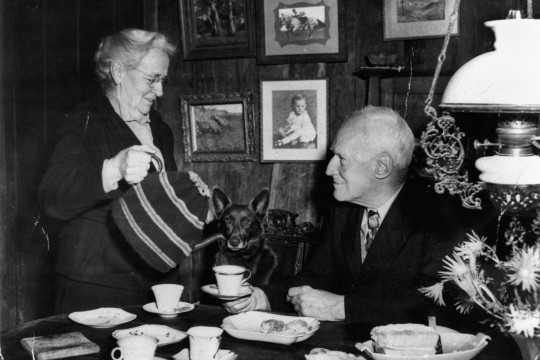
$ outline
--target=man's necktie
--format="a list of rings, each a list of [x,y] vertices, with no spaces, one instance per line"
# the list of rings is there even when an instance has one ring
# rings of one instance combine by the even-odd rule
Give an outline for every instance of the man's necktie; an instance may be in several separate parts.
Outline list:
[[[356,244],[354,251],[352,252],[351,261],[349,265],[351,272],[356,279],[359,276],[360,270],[369,249],[372,243],[376,233],[380,224],[380,217],[377,211],[369,210],[364,213],[364,216],[367,216],[367,220],[365,224],[362,220],[363,225],[359,235],[359,240]]]
[[[365,247],[367,252],[371,246],[374,238],[377,232],[380,225],[380,217],[379,213],[375,210],[369,210],[368,213],[367,229],[366,238],[366,242]]]

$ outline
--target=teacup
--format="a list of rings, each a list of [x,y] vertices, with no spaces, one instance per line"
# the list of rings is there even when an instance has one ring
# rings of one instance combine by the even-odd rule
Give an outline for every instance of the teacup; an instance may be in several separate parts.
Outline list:
[[[158,311],[163,312],[171,312],[175,310],[178,306],[179,301],[184,288],[182,285],[174,284],[160,284],[152,286],[152,290],[155,296],[156,300],[156,304]]]
[[[219,350],[222,332],[223,334],[223,329],[217,327],[197,326],[188,329],[187,333],[189,336],[190,348],[189,352],[190,356],[190,360],[214,360]]]
[[[111,352],[112,359],[117,360],[153,360],[158,341],[156,338],[146,335],[133,335],[120,338],[117,342],[119,346],[114,348]]]
[[[221,265],[213,267],[213,269],[216,278],[218,291],[220,295],[224,295],[231,296],[238,295],[240,288],[251,276],[251,272],[247,269],[241,266],[231,265]]]

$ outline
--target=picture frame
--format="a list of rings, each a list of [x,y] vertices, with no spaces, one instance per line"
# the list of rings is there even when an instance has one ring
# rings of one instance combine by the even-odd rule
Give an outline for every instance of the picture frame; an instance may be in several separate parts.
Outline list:
[[[254,18],[254,0],[178,0],[180,9],[181,42],[184,60],[216,59],[250,57],[256,56]]]
[[[414,0],[410,1],[400,0],[384,0],[383,9],[384,34],[382,39],[385,41],[402,40],[420,38],[427,38],[444,37],[448,30],[449,18],[453,11],[456,0]],[[459,13],[451,34],[453,36],[459,36]]]
[[[345,9],[343,0],[266,0],[257,2],[257,60],[259,64],[274,64],[304,62],[335,62],[347,60],[347,51],[345,41]]]
[[[180,97],[183,134],[184,153],[186,162],[212,162],[235,161],[253,161],[257,159],[255,151],[253,106],[252,93],[238,93],[194,95],[186,95]]]
[[[328,141],[328,79],[308,79],[306,80],[260,80],[260,95],[261,123],[260,130],[261,162],[275,163],[280,162],[313,162],[324,161],[326,157]]]

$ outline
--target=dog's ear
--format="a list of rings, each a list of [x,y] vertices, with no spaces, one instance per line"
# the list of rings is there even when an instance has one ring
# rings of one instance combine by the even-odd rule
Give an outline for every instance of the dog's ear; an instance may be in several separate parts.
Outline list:
[[[218,219],[221,218],[222,215],[225,209],[231,205],[231,201],[229,197],[219,188],[218,187],[214,187],[212,195],[212,201],[214,209],[215,214]]]
[[[269,203],[269,193],[268,189],[263,189],[250,203],[249,205],[251,209],[255,212],[258,219],[262,221],[266,215],[268,209]]]

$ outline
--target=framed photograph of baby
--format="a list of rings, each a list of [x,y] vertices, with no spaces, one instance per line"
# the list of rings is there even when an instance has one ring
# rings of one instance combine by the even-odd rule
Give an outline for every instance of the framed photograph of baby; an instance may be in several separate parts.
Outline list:
[[[345,18],[344,0],[266,0],[257,2],[256,10],[257,14],[258,51],[257,58],[259,64],[273,64],[299,62],[323,62],[344,61],[348,60],[345,42]]]
[[[253,23],[254,13],[254,0],[178,0],[180,7],[180,18],[183,58],[187,60],[252,57],[256,55],[255,40],[255,31]]]
[[[261,162],[312,162],[325,160],[327,151],[328,133],[327,106],[328,102],[327,79],[313,79],[309,80],[264,80],[260,81],[261,121],[260,139],[261,149]]]
[[[448,30],[450,14],[452,14],[456,0],[384,0],[384,41],[423,38],[444,37]],[[451,36],[457,36],[459,33],[459,14],[452,31]]]
[[[185,162],[256,161],[254,129],[252,93],[245,93],[212,94],[200,95],[187,95],[181,97],[181,109]]]

